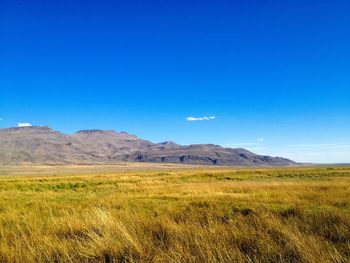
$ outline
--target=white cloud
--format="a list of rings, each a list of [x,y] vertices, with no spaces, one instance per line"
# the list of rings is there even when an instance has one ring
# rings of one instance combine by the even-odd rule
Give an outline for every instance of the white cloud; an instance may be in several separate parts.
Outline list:
[[[263,142],[264,140],[264,138],[257,138],[258,143],[259,142]]]
[[[212,120],[217,118],[215,116],[211,116],[209,117],[205,116],[203,117],[187,117],[186,120],[189,121],[207,121]]]
[[[29,123],[23,123],[19,122],[18,125],[18,127],[29,127],[33,125]]]

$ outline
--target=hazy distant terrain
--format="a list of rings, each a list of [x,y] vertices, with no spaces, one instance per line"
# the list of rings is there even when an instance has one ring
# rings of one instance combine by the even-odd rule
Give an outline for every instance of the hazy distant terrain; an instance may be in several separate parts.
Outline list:
[[[118,132],[107,130],[85,130],[79,131],[71,135],[64,134],[45,126],[34,126],[28,127],[0,129],[0,164],[19,164],[23,163],[50,164],[110,163],[125,162],[181,163],[188,164],[243,166],[284,166],[296,164],[292,161],[284,158],[258,155],[244,149],[224,148],[220,146],[211,144],[206,144],[183,146],[172,142],[156,143],[141,139],[125,132]]]

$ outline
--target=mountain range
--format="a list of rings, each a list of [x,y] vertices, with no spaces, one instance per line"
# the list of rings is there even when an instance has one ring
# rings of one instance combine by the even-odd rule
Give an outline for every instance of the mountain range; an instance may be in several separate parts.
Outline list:
[[[31,126],[29,127],[21,127],[0,129],[0,164],[23,164],[27,163],[34,164],[72,164],[105,163],[132,162],[178,163],[187,164],[216,165],[241,166],[281,166],[296,165],[294,161],[285,158],[268,156],[255,154],[245,149],[239,148],[226,148],[212,144],[180,145],[170,141],[159,143],[154,143],[150,141],[141,139],[134,135],[124,132],[117,132],[110,130],[81,130],[71,135],[64,134],[54,130],[46,126]]]

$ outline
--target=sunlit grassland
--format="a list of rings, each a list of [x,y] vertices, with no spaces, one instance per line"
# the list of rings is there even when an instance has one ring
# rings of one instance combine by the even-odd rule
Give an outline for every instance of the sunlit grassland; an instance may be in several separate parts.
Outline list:
[[[142,165],[119,168],[111,166],[71,167],[0,167],[0,212],[0,262],[350,262],[350,167],[253,168],[230,168],[159,166]]]

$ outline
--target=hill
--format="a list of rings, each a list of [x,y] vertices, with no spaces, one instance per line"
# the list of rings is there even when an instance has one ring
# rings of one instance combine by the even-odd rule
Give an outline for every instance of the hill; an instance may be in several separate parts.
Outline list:
[[[292,161],[281,157],[274,157],[255,154],[247,150],[239,148],[225,148],[218,145],[208,144],[201,144],[184,146],[171,142],[155,143],[141,139],[134,135],[124,132],[117,132],[109,130],[82,130],[77,132],[72,135],[68,135],[54,130],[46,126],[33,126],[29,127],[23,127],[0,129],[0,164],[7,164],[31,163],[38,164],[98,163],[137,162],[176,163],[210,165],[249,166],[284,166],[296,164]]]

